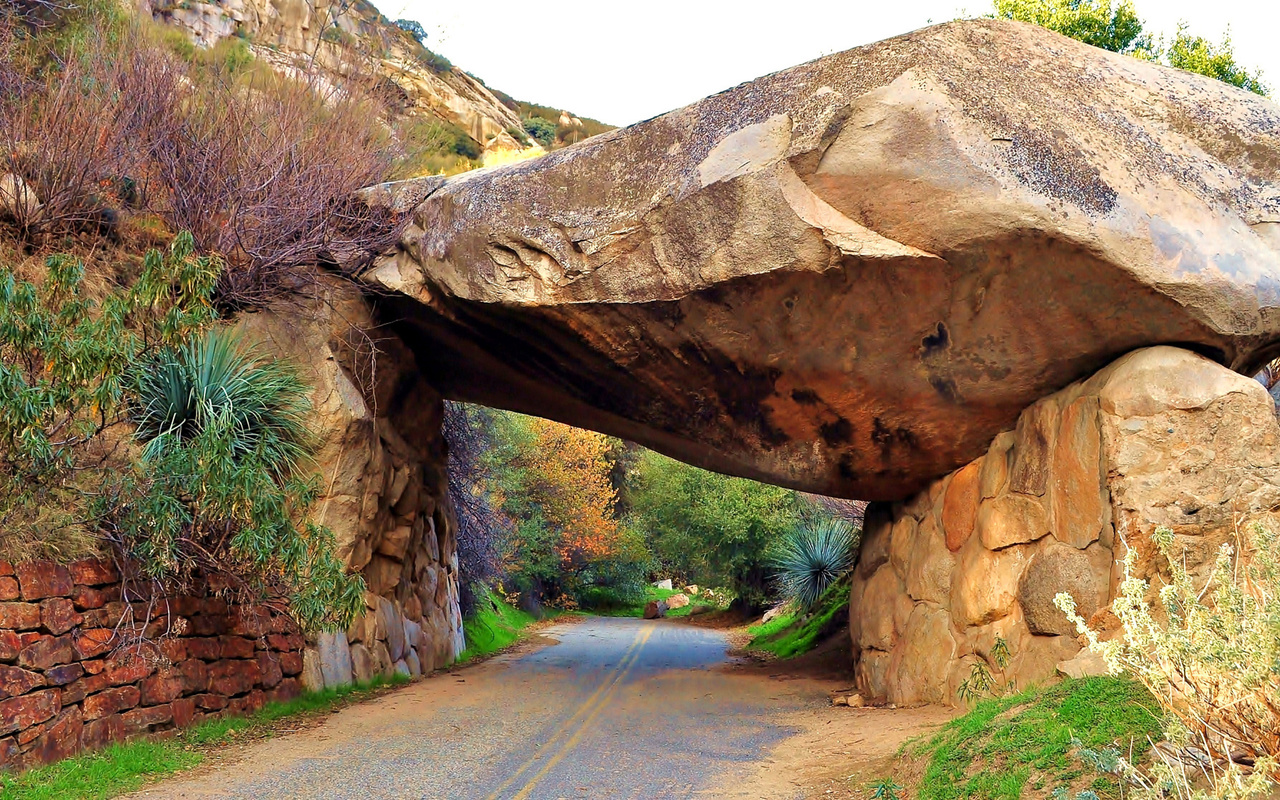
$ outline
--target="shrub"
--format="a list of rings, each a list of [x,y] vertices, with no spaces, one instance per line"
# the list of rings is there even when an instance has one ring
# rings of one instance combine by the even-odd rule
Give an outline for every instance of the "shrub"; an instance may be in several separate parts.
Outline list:
[[[308,454],[307,389],[292,366],[283,361],[257,359],[237,337],[224,330],[212,330],[177,349],[166,349],[136,371],[136,436],[145,443],[143,458],[159,461],[169,450],[190,444],[208,430],[224,426],[228,436],[228,454],[238,460],[255,453],[278,481],[296,470]]]
[[[348,574],[337,556],[331,532],[305,519],[318,490],[314,479],[299,468],[311,450],[306,424],[308,389],[290,365],[257,357],[226,329],[215,329],[180,348],[171,348],[136,366],[136,437],[145,445],[140,459],[104,491],[97,505],[98,516],[118,544],[139,557],[151,576],[181,586],[192,580],[217,576],[252,601],[287,596],[293,615],[308,629],[345,627],[363,606],[363,580]]]
[[[402,18],[394,20],[394,25],[409,34],[420,43],[425,43],[428,37],[426,30],[421,24],[415,20]]]
[[[252,71],[242,80],[216,70],[189,89],[191,94],[173,110],[178,124],[163,127],[153,155],[156,175],[167,199],[165,213],[174,227],[191,231],[199,247],[224,254],[229,264],[218,290],[222,303],[234,308],[261,306],[305,283],[314,264],[330,261],[352,271],[369,262],[397,239],[397,222],[360,204],[352,194],[387,177],[393,156],[377,123],[377,110],[350,86],[335,94],[320,91],[318,81],[282,79]]]
[[[523,121],[524,131],[531,137],[545,148],[549,148],[554,144],[556,135],[556,124],[540,117],[526,117]]]
[[[0,271],[0,529],[12,534],[15,529],[38,524],[39,509],[65,509],[71,518],[83,520],[83,499],[97,490],[91,480],[96,468],[119,459],[112,447],[103,444],[109,432],[124,422],[132,366],[164,346],[177,346],[213,319],[209,302],[218,273],[217,262],[193,257],[191,237],[182,234],[163,257],[157,250],[147,253],[141,275],[130,289],[114,291],[99,304],[83,295],[84,266],[79,260],[58,254],[46,260],[47,273],[41,285],[19,281],[10,270]]]
[[[1134,576],[1136,552],[1128,547],[1123,563],[1125,577],[1111,609],[1123,625],[1123,634],[1105,642],[1076,611],[1071,595],[1059,594],[1056,601],[1114,673],[1126,672],[1145,684],[1165,713],[1163,730],[1175,749],[1157,748],[1157,762],[1149,769],[1131,763],[1118,753],[1107,754],[1116,771],[1135,787],[1135,798],[1180,797],[1246,798],[1269,793],[1280,756],[1280,544],[1272,531],[1257,525],[1235,545],[1223,544],[1205,585],[1197,587],[1169,528],[1158,528],[1151,539],[1167,565],[1170,581],[1155,592],[1158,608],[1149,603],[1151,584]],[[1188,774],[1202,774],[1210,789],[1198,788]]]
[[[397,240],[400,220],[388,210],[367,208],[353,193],[387,179],[395,156],[371,93],[355,77],[335,84],[317,71],[299,70],[285,76],[255,63],[245,42],[235,38],[185,60],[172,55],[172,38],[152,35],[144,23],[85,13],[39,36],[23,36],[0,17],[0,155],[0,178],[12,172],[33,190],[40,206],[24,202],[11,217],[25,240],[72,230],[113,231],[122,204],[163,215],[172,230],[189,230],[199,251],[220,254],[227,267],[221,274],[217,298],[226,309],[261,306],[306,287],[319,264],[357,271]]]
[[[77,41],[55,67],[32,62],[32,42],[0,23],[0,61],[6,62],[5,93],[0,98],[0,173],[16,175],[31,188],[37,203],[20,203],[11,215],[20,237],[29,242],[40,237],[81,229],[99,229],[113,199],[109,187],[118,184],[123,177],[143,174],[145,155],[153,142],[157,127],[166,125],[178,89],[179,71],[173,59],[158,53],[154,59],[137,35],[106,30],[101,37]]]
[[[306,387],[285,366],[260,361],[234,345],[226,332],[201,333],[213,320],[211,300],[218,275],[218,262],[194,256],[190,235],[179,235],[167,254],[147,253],[140,278],[128,289],[114,289],[99,303],[83,296],[83,264],[66,256],[49,257],[45,279],[38,285],[0,272],[0,528],[7,540],[25,530],[48,542],[62,529],[84,530],[138,562],[146,576],[179,591],[198,580],[230,588],[247,601],[286,597],[292,612],[306,627],[344,627],[364,601],[360,577],[346,575],[329,532],[306,521],[306,512],[317,491],[313,480],[300,468],[309,448],[303,424]],[[129,446],[131,415],[140,423],[135,432],[142,451]]]
[[[805,610],[812,608],[829,588],[844,575],[853,563],[858,541],[857,529],[847,522],[836,519],[825,519],[804,525],[789,532],[778,543],[773,560],[779,590],[782,596],[795,602]]]

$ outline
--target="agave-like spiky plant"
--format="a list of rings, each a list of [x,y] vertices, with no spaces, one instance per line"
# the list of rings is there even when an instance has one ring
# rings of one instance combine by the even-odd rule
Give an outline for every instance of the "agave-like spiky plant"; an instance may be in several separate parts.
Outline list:
[[[230,456],[237,458],[256,451],[278,481],[286,478],[309,453],[310,437],[306,421],[309,410],[306,385],[289,362],[260,357],[232,332],[224,328],[211,330],[181,348],[162,351],[136,378],[136,395],[139,404],[136,435],[145,444],[143,457],[151,460],[217,426],[230,438]]]
[[[845,520],[828,519],[800,526],[783,538],[773,559],[777,583],[782,594],[806,610],[814,606],[830,586],[838,580],[852,566],[857,542],[857,530]]]

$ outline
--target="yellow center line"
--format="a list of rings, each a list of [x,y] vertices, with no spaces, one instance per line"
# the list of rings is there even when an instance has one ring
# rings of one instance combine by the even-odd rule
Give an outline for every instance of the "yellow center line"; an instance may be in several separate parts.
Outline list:
[[[528,760],[517,769],[514,773],[486,798],[486,800],[497,800],[503,792],[509,788],[549,750],[560,737],[567,733],[578,719],[589,713],[594,703],[610,686],[628,663],[628,659],[640,644],[647,639],[651,630],[638,632],[634,640],[624,653],[617,666],[607,673],[604,679],[595,691],[579,708],[573,715],[559,726],[556,730],[535,752]]]
[[[648,640],[657,626],[651,624],[645,631],[639,643],[641,648],[636,649],[629,663],[616,677],[605,694],[599,701],[589,715],[583,720],[578,729],[564,744],[560,749],[525,785],[511,800],[526,800],[539,782],[576,746],[597,716],[603,711],[614,692],[638,661],[644,644]]]

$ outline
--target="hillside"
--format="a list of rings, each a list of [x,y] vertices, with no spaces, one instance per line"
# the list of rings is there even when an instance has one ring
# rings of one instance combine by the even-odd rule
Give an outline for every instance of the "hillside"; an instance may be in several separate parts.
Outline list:
[[[339,77],[357,74],[376,76],[382,94],[394,113],[434,124],[421,138],[420,148],[460,157],[452,163],[428,163],[429,171],[458,171],[469,167],[487,151],[519,151],[535,144],[522,120],[534,117],[544,119],[557,128],[554,138],[538,137],[543,146],[551,147],[574,143],[611,127],[604,124],[511,98],[426,48],[414,35],[384,16],[368,0],[209,0],[142,0],[141,12],[185,32],[195,44],[210,49],[227,40],[243,39],[255,55],[287,74],[316,62]]]

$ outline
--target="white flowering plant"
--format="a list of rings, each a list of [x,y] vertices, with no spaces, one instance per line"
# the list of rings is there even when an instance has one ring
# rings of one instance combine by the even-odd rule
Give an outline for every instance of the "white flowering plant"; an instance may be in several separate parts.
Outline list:
[[[1116,753],[1080,753],[1088,761],[1092,755],[1108,761],[1108,771],[1124,779],[1134,790],[1132,797],[1240,800],[1268,795],[1280,773],[1280,629],[1280,545],[1274,532],[1258,524],[1221,546],[1207,580],[1199,588],[1170,529],[1159,527],[1151,539],[1168,567],[1168,580],[1152,595],[1150,582],[1135,576],[1137,553],[1127,545],[1123,561],[1124,579],[1111,608],[1123,627],[1118,635],[1104,640],[1078,613],[1072,596],[1060,592],[1054,602],[1068,615],[1093,651],[1101,654],[1113,674],[1126,673],[1144,684],[1163,710],[1165,741],[1154,746],[1152,764],[1134,765]]]

